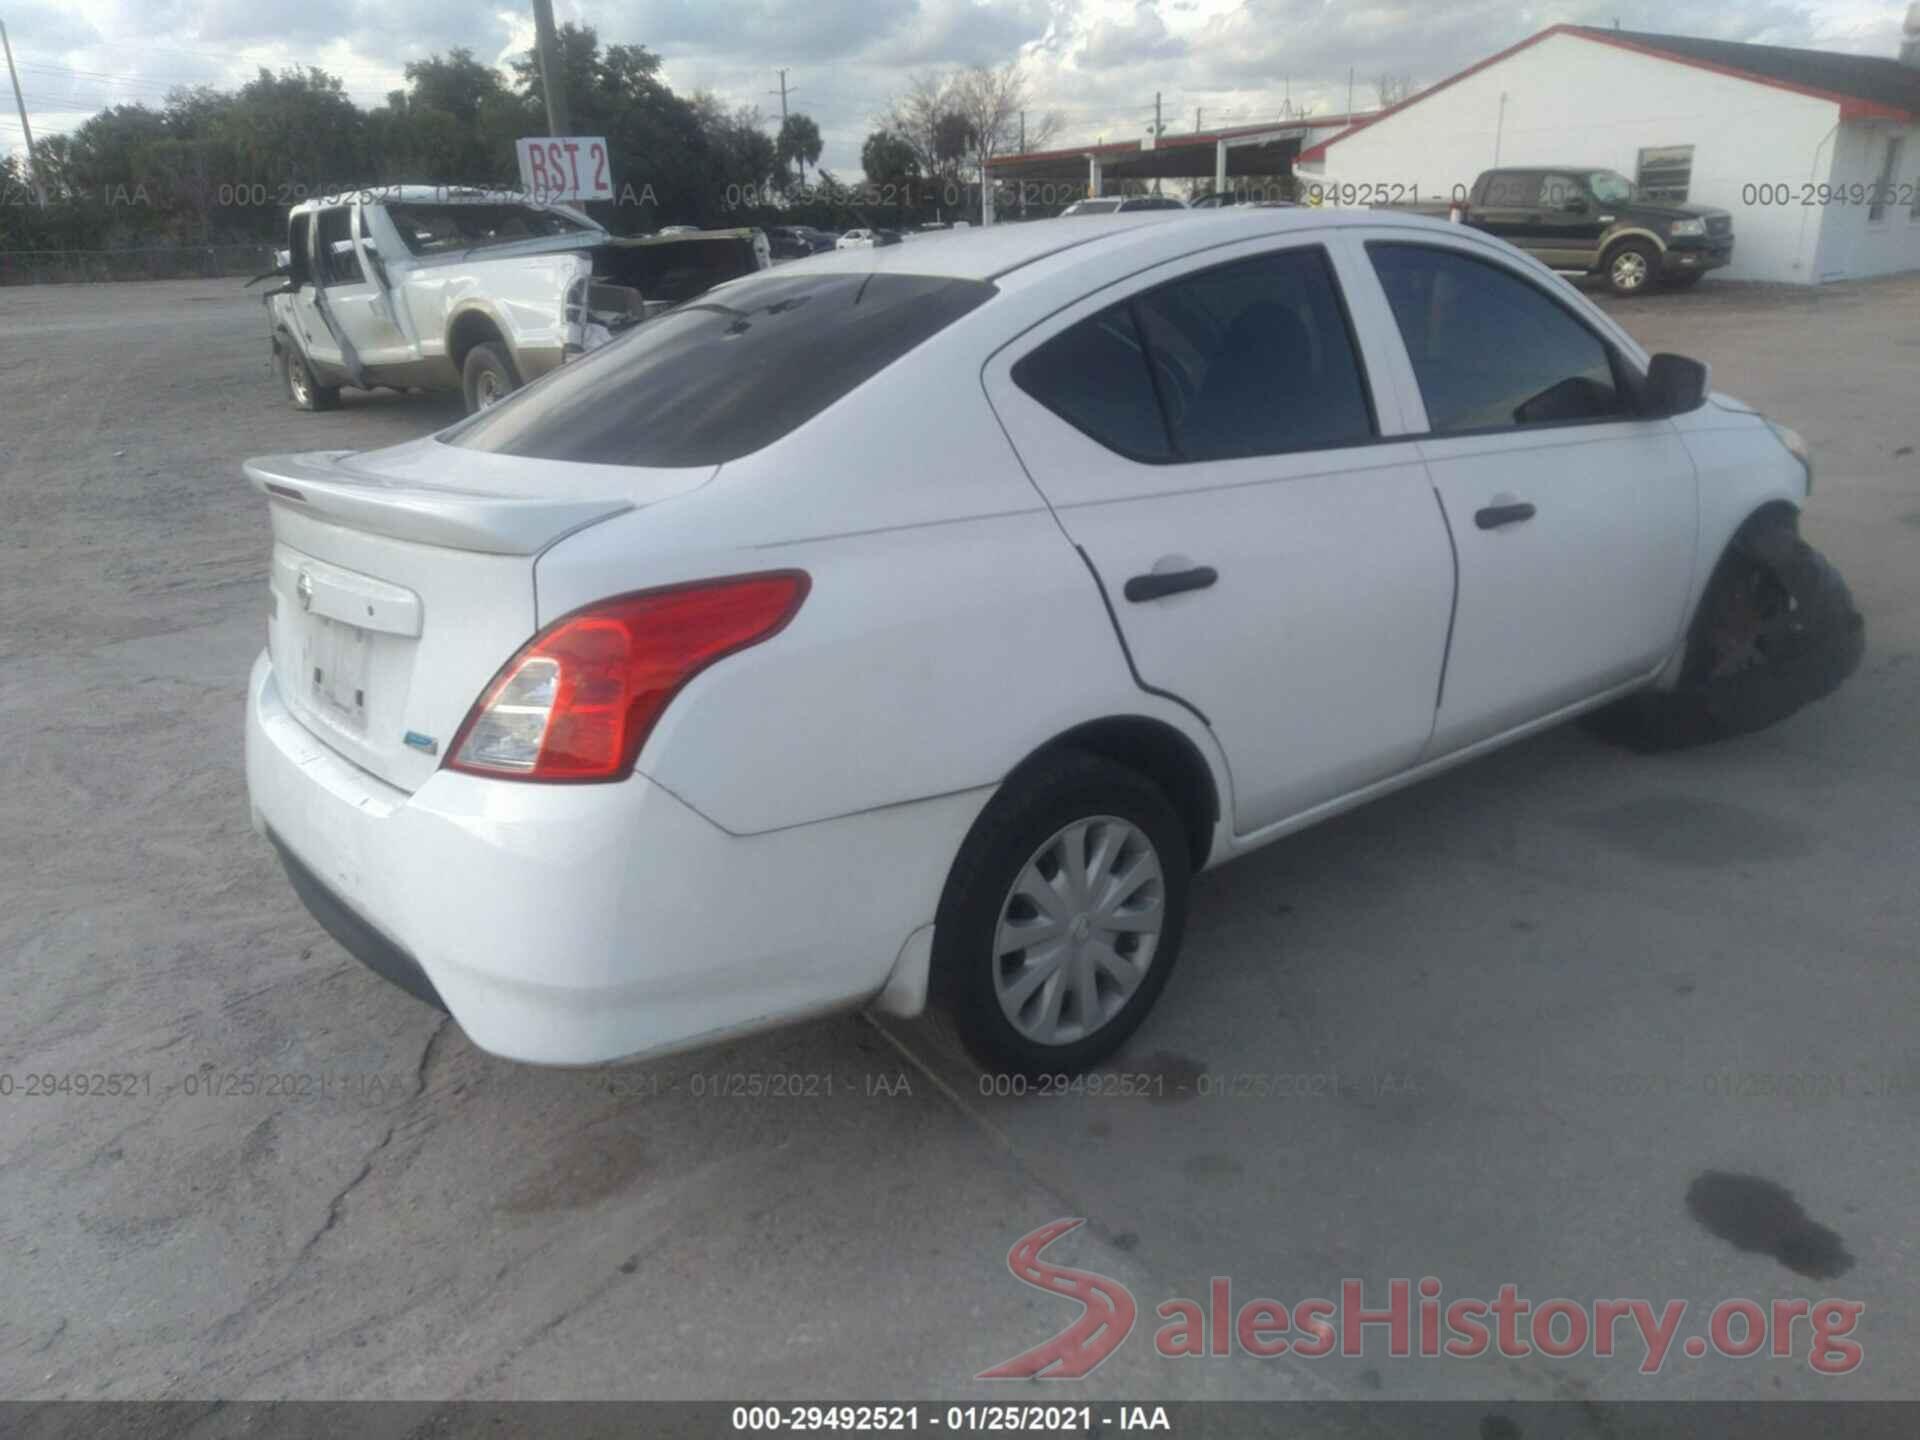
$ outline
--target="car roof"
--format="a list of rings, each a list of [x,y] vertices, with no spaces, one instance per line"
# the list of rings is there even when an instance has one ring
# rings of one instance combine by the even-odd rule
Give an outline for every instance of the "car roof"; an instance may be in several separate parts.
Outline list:
[[[587,214],[569,205],[537,201],[526,193],[509,190],[440,184],[374,182],[359,186],[336,186],[309,197],[292,206],[289,213],[294,215],[350,203],[359,199],[381,204],[432,205],[487,205],[516,204],[554,211],[592,228],[603,228]]]
[[[793,262],[778,273],[795,274],[793,266],[812,267],[817,271],[852,271],[942,276],[957,279],[1019,284],[1024,271],[1053,256],[1069,262],[1074,251],[1091,260],[1098,252],[1150,241],[1163,226],[1179,227],[1183,235],[1205,235],[1211,244],[1347,226],[1392,224],[1459,236],[1460,226],[1399,211],[1343,210],[1310,207],[1264,208],[1252,204],[1201,209],[1150,210],[1092,216],[1062,225],[1046,219],[916,235],[912,245],[871,250],[836,250]],[[1049,265],[1048,273],[1058,273],[1061,265]],[[731,283],[752,283],[753,277]]]

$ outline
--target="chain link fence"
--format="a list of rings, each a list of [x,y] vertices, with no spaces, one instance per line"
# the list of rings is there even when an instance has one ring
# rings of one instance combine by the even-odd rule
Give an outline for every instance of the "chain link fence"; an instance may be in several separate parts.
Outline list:
[[[0,285],[109,282],[143,280],[242,277],[257,275],[274,268],[274,248],[269,244],[224,244],[83,250],[0,250]]]

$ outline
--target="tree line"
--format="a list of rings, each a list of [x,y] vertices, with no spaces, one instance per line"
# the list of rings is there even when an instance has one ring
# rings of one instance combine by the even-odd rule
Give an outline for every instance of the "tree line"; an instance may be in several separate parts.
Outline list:
[[[405,66],[405,85],[372,109],[355,104],[338,78],[313,65],[267,71],[231,91],[206,86],[174,90],[161,105],[108,106],[71,133],[35,143],[44,208],[19,154],[0,161],[0,250],[81,250],[267,243],[283,233],[286,208],[310,196],[400,182],[517,187],[516,138],[545,133],[545,97],[539,66],[531,52],[511,62],[506,75],[459,47]],[[590,208],[615,233],[643,233],[667,224],[909,224],[977,213],[981,167],[1024,137],[1033,149],[1058,129],[1053,116],[1026,117],[1027,87],[1016,65],[916,76],[862,146],[863,182],[848,182],[816,168],[823,147],[816,122],[797,112],[776,125],[753,105],[729,106],[710,93],[676,95],[661,76],[662,57],[641,44],[604,44],[591,26],[566,24],[557,36],[574,132],[608,138],[617,200]]]

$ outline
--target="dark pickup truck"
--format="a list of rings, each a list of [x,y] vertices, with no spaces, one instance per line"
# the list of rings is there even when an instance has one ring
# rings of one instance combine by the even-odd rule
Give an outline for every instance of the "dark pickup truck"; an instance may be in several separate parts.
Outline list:
[[[1508,241],[1555,269],[1601,275],[1615,294],[1630,295],[1661,285],[1679,288],[1694,284],[1703,273],[1731,262],[1734,242],[1731,215],[1723,209],[1642,199],[1633,183],[1610,169],[1575,166],[1526,166],[1483,171],[1468,194],[1451,202],[1432,202],[1386,207],[1457,219]]]

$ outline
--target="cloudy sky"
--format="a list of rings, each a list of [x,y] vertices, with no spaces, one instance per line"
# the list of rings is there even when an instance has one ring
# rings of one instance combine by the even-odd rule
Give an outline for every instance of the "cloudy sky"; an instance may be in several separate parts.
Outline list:
[[[785,66],[792,106],[816,117],[827,145],[822,163],[846,178],[858,177],[860,142],[915,70],[1021,58],[1030,76],[1035,112],[1056,112],[1066,141],[1134,138],[1146,132],[1160,92],[1169,130],[1239,123],[1274,117],[1285,100],[1322,113],[1345,111],[1352,68],[1356,109],[1372,105],[1376,77],[1405,74],[1423,86],[1553,23],[1567,21],[1888,55],[1897,50],[1904,0],[1257,0],[555,0],[556,17],[592,24],[606,41],[644,43],[664,57],[668,79],[682,94],[708,88],[731,101],[756,102],[778,119],[778,70]],[[106,103],[159,102],[177,84],[233,85],[261,64],[315,63],[339,75],[359,102],[372,105],[401,83],[404,63],[457,45],[502,62],[531,43],[530,4],[469,0],[0,0],[36,134],[68,131]],[[20,133],[9,96],[0,123],[0,149],[18,147]]]

